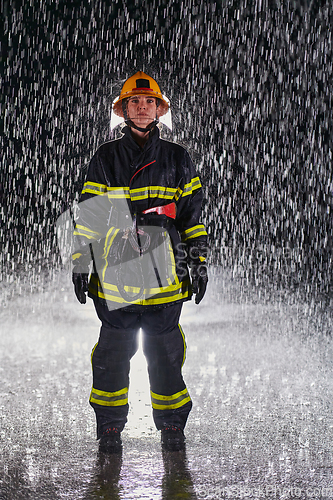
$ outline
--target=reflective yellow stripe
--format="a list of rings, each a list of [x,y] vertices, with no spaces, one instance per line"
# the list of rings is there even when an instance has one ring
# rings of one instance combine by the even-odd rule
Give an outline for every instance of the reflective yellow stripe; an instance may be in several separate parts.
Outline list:
[[[182,233],[182,240],[185,241],[189,240],[190,239],[195,238],[202,235],[207,236],[207,233],[205,229],[204,225],[200,224],[195,226],[194,226],[186,230]]]
[[[168,284],[171,286],[174,284],[172,283],[179,284],[179,279],[176,272],[176,265],[173,251],[171,241],[171,239],[169,239],[169,246],[168,244],[169,250],[169,255],[171,259],[171,262],[168,262],[168,268],[169,275],[171,275],[173,279],[173,283],[171,279],[172,278],[168,278]]]
[[[207,236],[207,234],[206,230],[201,230],[203,231],[198,231],[196,234],[186,238],[186,240],[194,238],[200,236]]]
[[[75,227],[75,229],[78,229],[83,230],[90,233],[99,235],[100,234],[96,232],[85,226],[84,226],[77,224]]]
[[[89,182],[84,183],[83,189],[81,194],[89,193],[97,195],[105,195],[106,191],[107,191],[107,187],[106,185],[87,181]]]
[[[174,188],[163,186],[144,186],[130,190],[128,186],[120,187],[110,187],[102,184],[91,182],[86,182],[83,187],[82,194],[88,193],[101,196],[107,195],[109,199],[126,199],[130,198],[134,201],[151,198],[158,198],[170,200],[173,199],[178,200],[183,192],[179,187]],[[190,182],[186,188],[188,192],[185,194],[190,194],[192,190],[198,188],[197,183]]]
[[[110,228],[106,235],[105,240],[103,254],[103,258],[106,258],[108,255],[110,247],[115,237],[119,231],[119,229],[115,229],[113,226],[112,228]]]
[[[93,236],[85,234],[82,232],[74,231],[74,236],[82,236],[90,240],[94,240],[97,239],[93,237]]]
[[[123,198],[130,198],[129,191],[129,187],[111,187],[101,184],[93,182],[86,182],[83,187],[82,194],[88,193],[96,195],[103,196],[107,195],[109,199],[110,198],[116,199]]]
[[[184,353],[183,357],[182,366],[184,365],[186,357],[186,351],[187,347],[186,344],[185,337],[184,333],[180,324],[178,324],[179,329],[183,339],[184,349]]]
[[[184,293],[179,290],[174,294],[156,297],[156,295],[150,298],[144,299],[138,299],[137,301],[129,302],[123,299],[122,297],[109,294],[104,291],[101,287],[95,288],[90,285],[89,292],[98,297],[114,303],[121,304],[151,305],[164,304],[187,298],[190,294],[190,290],[189,285]],[[129,290],[125,286],[126,291]],[[134,288],[133,291],[134,294]]]
[[[102,272],[102,278],[103,282],[105,278],[105,273],[108,266],[108,262],[107,258],[111,247],[114,240],[119,231],[119,229],[111,228],[108,232],[105,241],[103,256],[105,260],[105,265]]]
[[[170,396],[161,395],[151,392],[151,397],[152,407],[155,409],[165,410],[174,409],[178,408],[184,405],[191,400],[187,389],[185,388],[184,390]]]
[[[108,187],[107,190],[107,195],[109,199],[129,199],[130,197],[129,187]]]
[[[187,289],[186,293],[180,293],[177,295],[159,298],[151,298],[129,302],[121,298],[113,296],[107,293],[103,292],[102,288],[96,289],[90,287],[89,292],[93,295],[114,304],[125,304],[148,305],[161,305],[180,300],[185,299],[190,296],[190,291],[191,290]]]
[[[76,254],[72,254],[72,260],[75,260],[81,257],[83,255],[80,253],[74,253]]]
[[[74,235],[75,236],[83,236],[89,239],[96,239],[101,236],[101,234],[92,230],[87,227],[78,224],[75,226]]]
[[[94,346],[91,353],[91,363],[92,365],[92,360],[94,352],[98,344],[98,341]]]
[[[118,290],[117,286],[103,282],[102,287],[98,279],[92,276],[90,281],[89,292],[96,296],[104,299],[108,301],[120,304],[129,303],[129,304],[148,305],[162,304],[171,302],[176,300],[180,300],[189,296],[190,292],[190,283],[188,280],[167,287],[157,288],[145,289],[143,293],[144,296],[150,296],[150,298],[144,299],[138,299],[137,301],[129,302],[123,299]],[[138,293],[140,289],[136,287],[125,286],[125,291],[129,293]]]
[[[120,406],[128,404],[128,389],[126,386],[125,388],[115,392],[107,392],[103,391],[93,388],[92,389],[89,401],[97,404],[103,406]]]
[[[183,192],[178,186],[178,188],[176,192],[174,197],[175,201],[179,201],[178,200],[181,196]]]
[[[174,188],[170,188],[161,186],[147,186],[130,190],[131,200],[139,200],[147,198],[156,198],[156,197],[170,200],[174,198],[178,190],[178,189]]]
[[[191,194],[196,190],[202,187],[199,177],[196,177],[191,179],[190,183],[189,183],[184,186],[183,197]]]

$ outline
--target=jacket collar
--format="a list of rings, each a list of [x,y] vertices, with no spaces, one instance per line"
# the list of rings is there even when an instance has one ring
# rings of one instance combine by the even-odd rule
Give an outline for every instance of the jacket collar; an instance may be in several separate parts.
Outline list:
[[[149,134],[149,138],[143,148],[142,148],[137,144],[132,135],[130,127],[127,126],[122,129],[123,136],[122,139],[124,146],[131,149],[139,154],[143,152],[147,153],[146,152],[154,147],[155,147],[160,135],[158,127],[154,127]]]

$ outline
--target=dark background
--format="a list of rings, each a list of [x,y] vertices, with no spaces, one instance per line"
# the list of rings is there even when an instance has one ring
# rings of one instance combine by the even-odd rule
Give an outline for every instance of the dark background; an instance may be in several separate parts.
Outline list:
[[[174,130],[164,136],[185,146],[193,158],[201,177],[205,194],[203,222],[207,225],[211,250],[210,263],[237,270],[234,274],[259,284],[280,284],[288,287],[311,282],[326,296],[331,296],[331,272],[333,187],[332,170],[332,44],[333,8],[331,2],[221,0],[217,2],[182,1],[149,1],[120,2],[47,0],[43,2],[2,2],[4,29],[2,37],[2,60],[4,91],[1,107],[2,153],[0,185],[1,203],[1,278],[7,284],[24,276],[32,286],[42,272],[51,272],[62,267],[56,247],[55,222],[62,212],[70,207],[79,194],[89,159],[100,144],[112,138],[109,127],[112,101],[119,93],[126,78],[140,69],[157,79],[163,93],[171,100]]]

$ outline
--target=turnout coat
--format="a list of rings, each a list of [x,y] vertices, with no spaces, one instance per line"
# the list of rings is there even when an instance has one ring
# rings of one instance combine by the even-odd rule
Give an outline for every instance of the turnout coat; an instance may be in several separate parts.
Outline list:
[[[133,138],[129,127],[125,127],[121,138],[106,143],[99,147],[91,160],[79,202],[79,215],[75,222],[73,259],[76,269],[84,270],[89,262],[93,259],[93,266],[89,284],[89,296],[107,303],[109,309],[126,307],[130,310],[141,311],[147,307],[164,307],[172,303],[189,300],[192,294],[187,263],[189,248],[197,243],[206,244],[207,233],[204,226],[200,221],[202,198],[202,186],[189,155],[182,146],[160,139],[158,127],[153,129],[146,144],[141,148]],[[167,214],[154,212],[142,213],[149,209],[168,206],[172,208]]]

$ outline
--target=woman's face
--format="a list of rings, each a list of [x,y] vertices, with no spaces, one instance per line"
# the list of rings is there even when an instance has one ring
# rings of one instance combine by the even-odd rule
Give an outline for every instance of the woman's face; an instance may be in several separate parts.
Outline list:
[[[146,128],[156,117],[157,108],[156,103],[156,98],[145,95],[137,95],[129,98],[127,105],[127,111],[129,119],[138,127]]]

